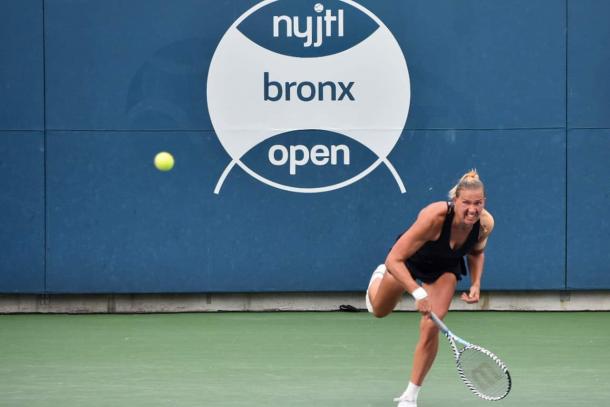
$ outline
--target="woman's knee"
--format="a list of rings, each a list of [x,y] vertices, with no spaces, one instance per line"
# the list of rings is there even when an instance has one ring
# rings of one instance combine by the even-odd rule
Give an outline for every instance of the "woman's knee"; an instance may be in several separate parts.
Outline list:
[[[382,318],[388,316],[393,310],[393,308],[383,307],[377,307],[373,306],[373,315],[377,318]]]
[[[374,317],[382,318],[390,314],[401,300],[403,289],[393,277],[386,273],[374,295],[375,296],[369,296],[371,303]]]

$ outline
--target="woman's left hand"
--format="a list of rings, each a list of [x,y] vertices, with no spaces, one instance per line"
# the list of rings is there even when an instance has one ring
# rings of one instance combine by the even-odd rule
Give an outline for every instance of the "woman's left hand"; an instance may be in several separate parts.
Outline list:
[[[475,285],[476,286],[471,286],[469,293],[462,293],[461,299],[465,302],[471,304],[476,303],[479,301],[480,297],[480,287]]]

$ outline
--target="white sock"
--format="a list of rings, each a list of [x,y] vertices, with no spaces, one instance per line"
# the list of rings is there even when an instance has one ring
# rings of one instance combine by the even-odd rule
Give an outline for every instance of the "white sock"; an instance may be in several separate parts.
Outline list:
[[[416,402],[418,397],[418,396],[421,386],[415,384],[411,382],[410,381],[407,388],[405,391],[400,397],[401,400],[405,400],[412,401]]]

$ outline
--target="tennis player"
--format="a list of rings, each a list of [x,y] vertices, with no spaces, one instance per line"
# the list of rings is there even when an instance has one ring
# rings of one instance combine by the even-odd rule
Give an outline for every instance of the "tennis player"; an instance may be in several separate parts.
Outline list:
[[[417,310],[423,314],[420,323],[420,334],[414,355],[410,381],[403,394],[395,399],[399,407],[416,407],[419,390],[437,354],[439,338],[437,327],[427,315],[432,310],[441,318],[446,315],[458,281],[467,273],[464,257],[467,258],[471,282],[469,292],[462,294],[461,299],[469,304],[479,302],[481,277],[483,273],[484,249],[494,224],[492,215],[484,209],[485,201],[484,186],[476,170],[471,170],[462,177],[449,193],[450,202],[434,202],[421,210],[415,222],[398,239],[389,253],[385,262],[373,272],[366,295],[367,309],[379,319],[390,314],[406,291],[414,297]]]

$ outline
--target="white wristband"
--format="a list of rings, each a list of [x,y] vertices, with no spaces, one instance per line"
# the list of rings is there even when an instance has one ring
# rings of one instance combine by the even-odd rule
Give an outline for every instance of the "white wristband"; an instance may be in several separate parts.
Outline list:
[[[418,288],[414,290],[411,294],[416,301],[426,298],[428,295],[424,288],[422,287],[418,287]]]

